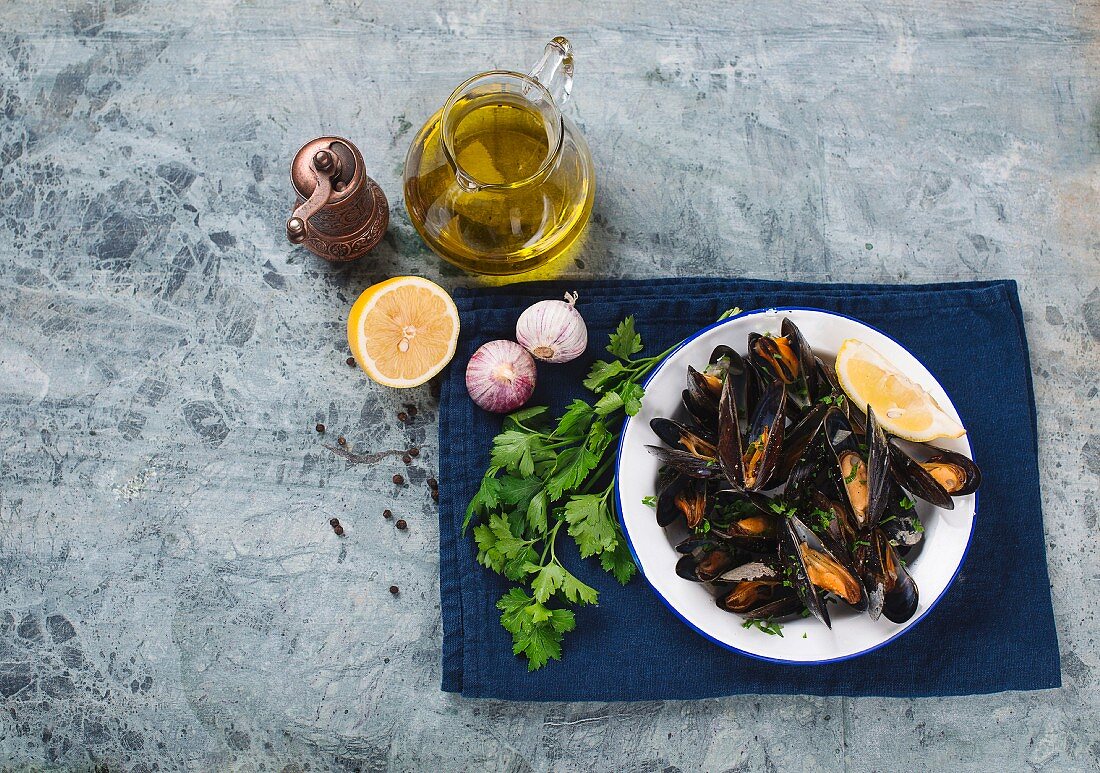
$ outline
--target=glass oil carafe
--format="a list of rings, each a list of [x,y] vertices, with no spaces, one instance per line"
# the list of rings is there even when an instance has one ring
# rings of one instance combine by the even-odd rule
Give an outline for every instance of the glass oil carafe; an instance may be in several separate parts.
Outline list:
[[[593,163],[588,147],[574,123],[559,111],[572,88],[573,64],[571,44],[559,36],[547,44],[543,56],[530,74],[499,70],[479,74],[462,83],[417,134],[407,156],[404,173],[405,202],[412,222],[429,247],[454,265],[474,273],[499,275],[521,273],[545,264],[564,252],[581,234],[591,214],[595,184]]]

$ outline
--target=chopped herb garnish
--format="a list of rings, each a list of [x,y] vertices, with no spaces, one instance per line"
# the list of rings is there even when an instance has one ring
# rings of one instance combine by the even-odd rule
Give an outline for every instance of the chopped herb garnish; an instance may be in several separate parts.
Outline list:
[[[656,507],[656,497],[652,495],[649,495],[642,498],[642,504],[649,507]]]
[[[923,525],[917,516],[915,514],[910,517],[913,523],[914,530],[919,533],[923,533],[925,530]]]
[[[857,547],[861,546],[865,546],[870,547],[870,542],[863,540],[857,540],[852,543],[852,550],[854,551]]]
[[[850,472],[848,476],[844,478],[844,483],[848,484],[853,482],[856,478],[860,467],[860,462],[854,462]]]
[[[899,505],[902,509],[909,510],[913,508],[915,504],[909,497],[905,496],[899,501]]]
[[[803,639],[807,639],[808,638],[807,633],[804,632],[802,636]]]
[[[835,519],[835,514],[815,507],[810,516],[818,520],[821,530],[827,531],[831,523]]]
[[[742,627],[746,629],[754,628],[768,635],[777,635],[783,637],[781,624],[773,623],[770,619],[764,620],[749,618],[743,622]]]

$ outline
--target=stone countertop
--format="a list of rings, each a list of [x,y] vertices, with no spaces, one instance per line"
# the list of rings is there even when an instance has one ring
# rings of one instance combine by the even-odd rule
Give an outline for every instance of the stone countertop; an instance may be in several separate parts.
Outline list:
[[[743,770],[836,769],[1095,770],[1100,762],[1100,649],[1097,645],[1097,358],[1100,321],[1100,4],[1033,0],[980,4],[948,2],[683,4],[638,0],[549,4],[429,2],[157,3],[136,0],[0,3],[0,715],[0,765],[204,770],[445,769]],[[569,277],[700,275],[891,282],[1012,277],[1020,283],[1035,377],[1048,556],[1064,671],[1059,691],[911,700],[744,696],[720,700],[626,704],[517,704],[468,700],[440,692],[436,517],[425,479],[437,476],[436,405],[427,388],[402,394],[375,386],[345,363],[344,317],[352,299],[374,280],[417,272],[452,287],[473,282],[432,257],[411,228],[399,195],[402,160],[415,130],[465,76],[492,66],[526,69],[557,33],[570,37],[578,54],[573,113],[595,154],[599,183],[594,218],[581,251],[557,267]],[[383,245],[360,265],[336,269],[285,243],[290,158],[301,143],[325,132],[349,136],[392,201],[392,223]],[[340,434],[356,449],[423,449],[413,464],[350,465],[324,447]],[[408,426],[395,419],[404,401],[420,408]],[[403,533],[380,515],[387,507],[411,524]],[[347,529],[341,540],[327,524],[336,515]],[[409,483],[396,491],[389,476],[401,470]]]

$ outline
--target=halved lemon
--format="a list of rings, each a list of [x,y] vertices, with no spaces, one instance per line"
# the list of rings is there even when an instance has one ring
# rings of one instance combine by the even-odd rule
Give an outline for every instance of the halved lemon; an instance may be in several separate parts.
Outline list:
[[[355,302],[349,314],[347,327],[349,344],[355,360],[371,379],[386,386],[401,388],[415,387],[426,382],[442,370],[454,356],[460,328],[458,312],[453,300],[445,290],[431,281],[415,276],[401,276],[382,282],[366,289]]]
[[[837,356],[835,368],[840,384],[851,401],[865,412],[869,403],[879,423],[889,433],[911,441],[925,442],[940,438],[958,438],[967,432],[961,424],[947,414],[924,388],[904,375],[882,355],[868,344],[850,337],[844,341]]]

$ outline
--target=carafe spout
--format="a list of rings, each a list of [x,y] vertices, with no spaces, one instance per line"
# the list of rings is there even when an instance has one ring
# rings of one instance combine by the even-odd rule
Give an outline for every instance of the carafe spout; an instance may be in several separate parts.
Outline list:
[[[528,75],[538,81],[547,89],[556,105],[560,108],[569,98],[573,83],[574,66],[573,51],[571,44],[565,37],[557,36],[546,45],[542,57]]]

